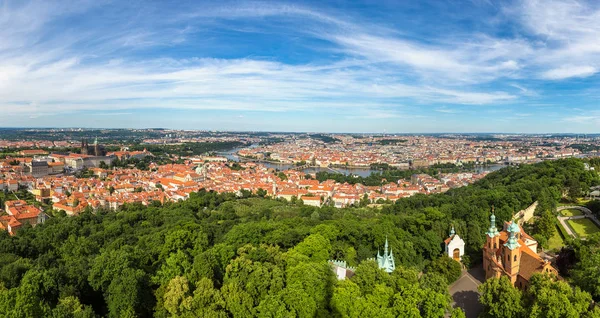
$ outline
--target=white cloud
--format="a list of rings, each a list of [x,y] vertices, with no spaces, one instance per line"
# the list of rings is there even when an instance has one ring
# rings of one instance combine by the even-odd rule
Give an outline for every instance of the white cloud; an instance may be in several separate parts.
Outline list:
[[[522,0],[520,6],[510,10],[520,21],[529,33],[537,37],[536,52],[531,62],[540,68],[540,77],[544,79],[559,80],[575,77],[582,77],[589,76],[597,72],[600,67],[600,20],[600,4],[596,1],[578,1],[572,0],[556,1]],[[577,65],[573,65],[573,61],[577,61]]]
[[[558,68],[549,70],[543,73],[542,74],[542,78],[546,79],[555,80],[560,80],[575,77],[586,77],[591,76],[598,72],[597,68],[590,66],[563,66]]]
[[[298,6],[257,3],[232,7],[208,7],[201,10],[158,19],[153,16],[141,17],[124,14],[99,28],[92,26],[79,29],[57,29],[55,22],[101,5],[89,0],[73,5],[69,2],[23,1],[17,6],[0,4],[0,112],[9,115],[37,112],[69,112],[77,110],[106,110],[115,113],[128,108],[224,109],[276,111],[328,108],[337,110],[367,108],[378,118],[397,117],[390,99],[408,100],[414,104],[433,103],[480,105],[510,102],[537,94],[519,84],[507,84],[519,89],[505,92],[497,85],[485,85],[507,79],[511,82],[526,78],[532,74],[543,79],[559,80],[592,75],[600,69],[598,62],[600,25],[600,13],[584,3],[554,1],[550,3],[529,0],[511,14],[526,26],[529,34],[544,38],[530,40],[526,37],[501,38],[477,33],[461,38],[443,35],[424,43],[387,28],[366,23],[359,18],[329,14]],[[136,53],[159,46],[185,45],[189,35],[211,27],[215,21],[249,19],[262,23],[271,18],[281,18],[289,22],[285,30],[294,36],[308,36],[326,41],[331,45],[320,49],[339,57],[319,63],[289,64],[274,59],[254,58],[233,58],[229,59],[197,58],[180,59],[148,57]],[[574,59],[581,63],[574,66],[565,62]],[[436,111],[452,112],[450,106]],[[258,25],[252,32],[262,31]],[[221,23],[224,28],[233,23]]]

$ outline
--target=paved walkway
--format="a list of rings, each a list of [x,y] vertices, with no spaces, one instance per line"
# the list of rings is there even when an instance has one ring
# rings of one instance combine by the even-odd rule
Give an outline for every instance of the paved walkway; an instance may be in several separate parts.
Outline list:
[[[592,211],[585,207],[579,206],[563,206],[557,208],[557,211],[568,209],[574,209],[582,211],[584,215],[573,216],[567,217],[558,215],[557,217],[559,221],[568,234],[575,238],[577,237],[570,225],[566,222],[569,220],[574,220],[579,219],[588,218],[598,226],[600,227],[600,222],[592,213]]]
[[[592,211],[586,207],[580,206],[560,206],[562,207],[557,207],[557,211],[560,211],[568,209],[573,209],[581,211],[586,215],[592,215]]]
[[[481,266],[468,271],[463,270],[461,277],[448,288],[453,301],[452,307],[460,307],[465,313],[467,318],[477,318],[484,308],[479,302],[479,293],[477,288],[484,280],[485,275]]]

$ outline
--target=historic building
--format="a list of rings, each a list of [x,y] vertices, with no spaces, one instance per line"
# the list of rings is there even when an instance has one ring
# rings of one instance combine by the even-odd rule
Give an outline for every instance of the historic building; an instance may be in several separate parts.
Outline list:
[[[461,261],[464,254],[465,242],[459,236],[455,231],[454,227],[452,227],[449,237],[444,241],[445,247],[445,253],[448,257],[452,258],[457,261]]]
[[[386,237],[386,239],[384,249],[384,254],[380,256],[379,249],[378,251],[376,260],[380,269],[384,269],[386,272],[390,273],[394,271],[395,269],[395,263],[392,250],[390,249],[388,255],[388,241]]]
[[[106,154],[105,148],[101,145],[98,142],[97,138],[96,138],[93,145],[91,147],[86,139],[82,139],[81,144],[81,154],[84,155],[101,156],[105,156]]]
[[[389,273],[393,272],[395,269],[395,263],[392,251],[389,247],[387,237],[386,238],[383,255],[380,254],[379,249],[378,251],[376,259],[370,258],[369,261],[376,261],[378,265],[378,268],[382,269]],[[328,262],[332,267],[332,269],[337,276],[338,280],[343,280],[352,277],[355,273],[355,268],[348,265],[345,261],[333,260],[329,260]]]
[[[332,267],[332,269],[336,275],[337,279],[340,280],[344,280],[353,276],[354,276],[356,268],[350,266],[344,261],[333,260],[329,260],[328,262]]]
[[[536,253],[537,247],[537,243],[533,238],[526,234],[516,221],[506,222],[504,228],[500,233],[495,226],[495,216],[492,212],[490,219],[491,223],[486,235],[486,243],[483,249],[483,265],[486,275],[486,279],[495,277],[498,278],[504,276],[508,277],[514,286],[522,289],[528,286],[530,277],[536,273],[545,273],[557,275],[557,272],[548,261],[543,259]]]
[[[45,222],[48,216],[39,208],[29,204],[23,200],[5,201],[5,210],[7,215],[0,216],[0,230],[5,230],[9,232],[9,234],[14,235],[17,229],[21,228],[23,224],[27,223],[33,226]]]

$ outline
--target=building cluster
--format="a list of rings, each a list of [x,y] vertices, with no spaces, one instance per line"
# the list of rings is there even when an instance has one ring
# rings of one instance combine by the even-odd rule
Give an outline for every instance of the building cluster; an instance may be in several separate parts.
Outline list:
[[[164,130],[162,137],[148,138],[143,139],[143,144],[153,144],[157,145],[164,144],[198,143],[232,142],[250,143],[251,144],[260,142],[262,138],[244,133],[220,133],[200,134],[196,131]]]
[[[45,221],[47,217],[45,213],[41,209],[22,200],[11,200],[5,202],[4,212],[0,214],[0,230],[8,231],[9,234],[14,235],[17,230],[25,224],[29,224],[34,226]]]
[[[78,144],[74,141],[55,141],[45,140],[23,141],[0,140],[0,149],[34,149],[32,150],[28,150],[33,152],[38,151],[44,151],[42,150],[36,150],[43,148],[61,148],[70,147]]]
[[[367,186],[360,184],[339,183],[332,180],[322,182],[308,178],[305,173],[293,170],[279,172],[256,163],[240,163],[236,169],[219,157],[202,157],[189,159],[182,164],[150,165],[150,170],[144,171],[134,168],[104,169],[92,164],[87,170],[93,177],[79,178],[64,172],[64,167],[83,168],[88,160],[94,160],[95,156],[76,154],[50,154],[43,157],[28,157],[10,158],[0,162],[0,190],[14,192],[20,189],[26,189],[33,194],[38,201],[50,204],[54,210],[63,211],[69,215],[76,215],[89,208],[95,210],[101,208],[116,209],[124,204],[138,202],[148,206],[156,201],[160,202],[186,200],[191,193],[204,189],[221,193],[227,192],[240,194],[246,191],[257,194],[262,192],[265,196],[290,200],[302,200],[306,205],[344,207],[362,202],[375,203],[387,200],[392,201],[419,193],[425,194],[443,192],[450,188],[447,184],[458,185],[461,177],[456,174],[444,175],[444,181],[433,178],[427,175],[416,175],[410,180],[389,180],[378,186]],[[120,151],[106,155],[121,158],[146,155],[145,152]],[[85,164],[77,164],[80,160]]]
[[[579,150],[568,147],[571,142],[551,143],[545,142],[535,139],[529,139],[505,141],[483,141],[461,138],[445,138],[425,136],[377,137],[356,138],[351,136],[341,135],[335,137],[340,141],[332,143],[326,143],[320,140],[308,138],[288,140],[284,142],[258,147],[244,149],[237,152],[241,156],[251,158],[268,160],[286,163],[294,163],[305,162],[310,165],[324,167],[334,166],[367,167],[376,164],[387,164],[398,168],[419,167],[425,167],[437,164],[480,164],[504,162],[524,163],[537,161],[549,158],[562,158],[575,156],[580,154]]]
[[[147,156],[152,156],[151,152],[143,151],[128,151],[106,152],[103,146],[98,144],[97,139],[91,147],[87,141],[82,141],[81,146],[80,153],[61,153],[57,152],[49,154],[48,152],[39,149],[29,150],[23,150],[18,153],[24,157],[8,157],[0,162],[0,172],[14,172],[18,174],[27,175],[36,178],[40,178],[51,175],[61,175],[66,172],[75,172],[84,169],[102,167],[104,165],[109,166],[116,159],[122,159],[136,158],[141,159]],[[0,190],[2,186],[0,182]]]

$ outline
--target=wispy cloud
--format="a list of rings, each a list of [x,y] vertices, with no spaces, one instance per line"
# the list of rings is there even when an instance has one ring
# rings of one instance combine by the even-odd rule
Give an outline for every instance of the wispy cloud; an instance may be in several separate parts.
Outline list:
[[[577,77],[589,77],[599,71],[600,35],[600,10],[588,3],[568,1],[522,1],[502,13],[522,29],[509,36],[470,32],[457,36],[442,33],[437,37],[422,39],[386,24],[378,24],[356,12],[349,13],[289,4],[264,3],[208,4],[201,9],[187,10],[184,3],[178,10],[168,8],[132,7],[124,2],[82,1],[75,4],[67,1],[36,1],[4,2],[0,1],[0,112],[7,116],[16,116],[24,114],[90,111],[107,116],[131,115],[135,109],[159,108],[236,110],[282,112],[290,110],[306,111],[326,108],[347,116],[347,110],[366,109],[360,115],[370,119],[404,118],[406,113],[398,109],[398,104],[427,105],[499,105],[525,101],[540,94],[524,82],[532,78],[555,82]],[[221,40],[219,34],[239,33],[243,29],[247,34],[272,32],[288,40],[307,39],[302,48],[319,58],[307,58],[299,52],[301,62],[289,60],[280,55],[257,57],[246,51],[228,56],[215,53],[223,46],[235,46],[235,40]],[[457,113],[456,107],[434,107],[435,112]],[[97,10],[111,10],[111,18],[97,18]]]
[[[577,77],[586,77],[590,76],[594,74],[598,71],[595,67],[589,66],[561,66],[561,67],[549,70],[542,73],[542,78],[553,80],[560,80],[568,78]]]
[[[536,50],[532,60],[540,69],[540,77],[545,79],[558,80],[574,77],[587,77],[597,73],[600,68],[600,60],[598,56],[600,49],[600,7],[597,2],[569,0],[561,1],[521,0],[520,6],[509,9],[520,21],[528,33],[537,37],[534,43]]]
[[[435,110],[435,111],[441,113],[454,114],[461,113],[461,111],[456,109],[445,107],[441,107],[436,109]]]

